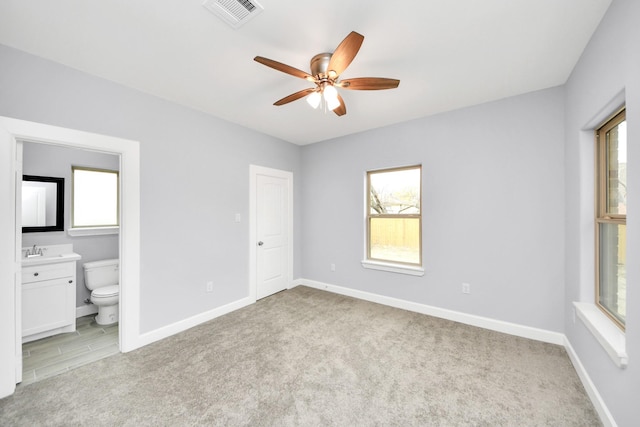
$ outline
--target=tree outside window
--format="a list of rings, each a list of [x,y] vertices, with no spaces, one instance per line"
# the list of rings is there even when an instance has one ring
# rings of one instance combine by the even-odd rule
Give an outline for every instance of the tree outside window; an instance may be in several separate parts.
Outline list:
[[[421,266],[421,165],[408,167],[371,171],[367,173],[368,200],[367,213],[367,259],[377,261],[414,265]]]

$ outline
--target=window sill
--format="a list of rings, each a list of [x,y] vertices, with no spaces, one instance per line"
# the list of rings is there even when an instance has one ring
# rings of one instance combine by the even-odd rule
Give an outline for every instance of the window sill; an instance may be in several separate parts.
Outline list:
[[[626,352],[626,344],[625,333],[621,330],[603,313],[599,310],[595,304],[578,302],[573,302],[577,315],[595,337],[600,344],[606,351],[616,365],[622,369],[626,368],[628,361],[628,356]]]
[[[67,232],[69,236],[85,236],[106,235],[119,234],[119,229],[118,225],[113,227],[97,227],[75,228],[68,228]]]
[[[364,268],[384,271],[402,274],[417,276],[424,276],[424,269],[420,267],[416,267],[399,264],[381,262],[379,261],[364,260],[360,262]]]

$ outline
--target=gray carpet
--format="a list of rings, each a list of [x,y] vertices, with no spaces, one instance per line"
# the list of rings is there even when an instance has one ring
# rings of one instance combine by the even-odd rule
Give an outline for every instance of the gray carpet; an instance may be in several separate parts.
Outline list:
[[[120,354],[56,377],[18,388],[15,394],[0,401],[0,423],[4,426],[64,425],[111,426],[449,426],[597,426],[601,424],[563,347],[506,335],[304,287],[297,287],[133,352]]]

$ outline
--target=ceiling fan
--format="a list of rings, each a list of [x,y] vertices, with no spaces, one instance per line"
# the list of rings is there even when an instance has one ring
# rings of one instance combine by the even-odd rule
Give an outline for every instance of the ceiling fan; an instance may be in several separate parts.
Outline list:
[[[346,115],[346,107],[344,101],[338,92],[336,88],[352,90],[380,90],[397,88],[400,81],[395,79],[372,77],[367,77],[338,80],[339,77],[353,60],[358,52],[365,37],[353,30],[338,46],[333,53],[321,53],[314,56],[310,62],[310,74],[285,64],[257,55],[254,60],[264,65],[299,78],[305,79],[310,82],[315,83],[316,87],[304,89],[287,96],[275,102],[274,105],[278,106],[286,104],[306,96],[308,102],[313,108],[317,108],[323,100],[327,109],[334,111],[339,116]]]

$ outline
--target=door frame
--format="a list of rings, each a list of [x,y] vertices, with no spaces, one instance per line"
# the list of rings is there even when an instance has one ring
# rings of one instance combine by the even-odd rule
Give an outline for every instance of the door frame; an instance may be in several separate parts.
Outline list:
[[[22,163],[18,165],[17,152],[18,140],[105,152],[120,155],[121,217],[119,247],[121,276],[119,346],[122,352],[131,351],[143,345],[140,339],[140,153],[139,142],[0,116],[0,127],[11,136],[7,153],[11,158],[5,157],[6,152],[0,152],[1,162],[9,167],[3,174],[3,180],[7,179],[10,185],[0,188],[0,196],[12,201],[5,215],[0,215],[0,235],[13,236],[11,243],[11,277],[10,282],[14,286],[0,286],[0,299],[15,302],[7,305],[8,310],[2,317],[3,324],[0,324],[0,342],[12,344],[0,349],[0,398],[11,394],[15,391],[17,346],[21,344],[21,334],[17,330],[16,324],[19,311],[16,305],[20,300],[19,293],[21,266],[21,254],[17,234],[21,232],[16,225],[15,211],[16,195],[16,174],[21,173]],[[9,281],[8,276],[2,275],[2,281]],[[0,253],[4,253],[4,245]]]
[[[257,301],[257,245],[258,240],[257,231],[257,179],[258,175],[263,175],[280,178],[287,180],[288,194],[287,193],[288,205],[287,219],[288,247],[288,254],[287,289],[291,288],[293,280],[293,191],[293,174],[292,172],[250,164],[249,168],[250,176],[249,197],[249,214],[250,218],[249,223],[249,296],[254,302]]]

